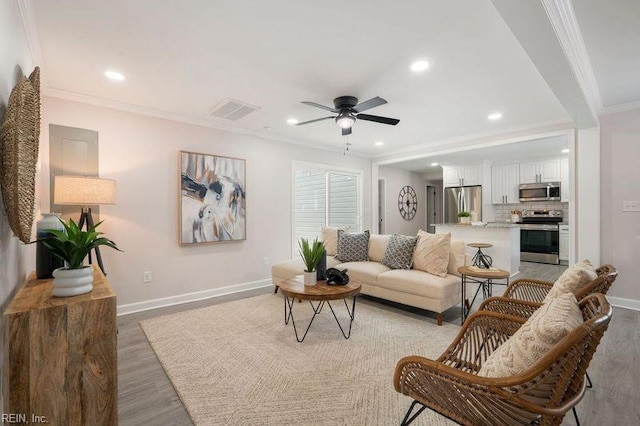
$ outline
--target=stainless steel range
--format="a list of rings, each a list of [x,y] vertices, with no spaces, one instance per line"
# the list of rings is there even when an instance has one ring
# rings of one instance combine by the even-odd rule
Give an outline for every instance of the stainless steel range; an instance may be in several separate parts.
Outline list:
[[[522,221],[516,223],[520,224],[521,234],[521,261],[525,261],[554,264],[559,264],[559,224],[563,219],[563,210],[525,210],[522,214]]]

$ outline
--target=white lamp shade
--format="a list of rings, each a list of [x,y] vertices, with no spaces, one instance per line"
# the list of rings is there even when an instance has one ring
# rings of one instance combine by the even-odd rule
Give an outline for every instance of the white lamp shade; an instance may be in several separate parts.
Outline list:
[[[61,205],[81,205],[79,206],[116,204],[116,180],[92,177],[74,176],[55,176],[54,187],[54,204]]]

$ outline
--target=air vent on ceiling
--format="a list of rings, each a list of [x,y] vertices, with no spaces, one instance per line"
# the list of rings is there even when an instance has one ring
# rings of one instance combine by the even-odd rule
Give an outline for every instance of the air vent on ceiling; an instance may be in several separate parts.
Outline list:
[[[216,117],[223,118],[234,121],[238,120],[261,108],[238,100],[227,98],[216,105],[210,110],[210,114]]]

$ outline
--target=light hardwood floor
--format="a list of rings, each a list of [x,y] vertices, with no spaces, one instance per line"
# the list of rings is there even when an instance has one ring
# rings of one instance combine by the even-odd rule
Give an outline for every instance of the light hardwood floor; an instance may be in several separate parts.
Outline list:
[[[192,425],[190,419],[139,325],[140,321],[173,313],[218,304],[269,293],[273,290],[267,288],[133,314],[118,317],[119,409],[120,425]],[[637,366],[637,361],[640,357],[640,312],[616,308],[610,326],[601,343],[589,369],[590,376],[594,383],[594,389],[588,391],[577,409],[582,425],[640,425],[640,410],[637,405],[640,400],[640,370]],[[566,267],[522,262],[520,277],[535,277],[547,280],[555,280]],[[444,320],[459,325],[460,317],[459,306],[445,311]],[[395,304],[384,304],[364,298],[358,303],[370,303],[395,309]],[[426,320],[435,323],[437,315],[418,310],[425,316]],[[575,424],[573,417],[569,412],[563,424],[570,425]],[[499,286],[494,289],[494,296],[499,293]]]

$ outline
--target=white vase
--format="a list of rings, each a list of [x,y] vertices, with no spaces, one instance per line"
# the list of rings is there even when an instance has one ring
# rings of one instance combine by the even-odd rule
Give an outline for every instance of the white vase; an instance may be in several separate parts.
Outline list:
[[[459,218],[460,220],[460,224],[470,224],[470,217],[461,217]]]
[[[58,297],[69,297],[84,294],[92,291],[93,287],[93,266],[86,266],[78,269],[73,269],[59,268],[53,271],[54,280],[53,281],[53,296]]]
[[[316,271],[309,272],[305,271],[304,272],[304,285],[307,286],[315,286],[317,282],[317,276]]]

